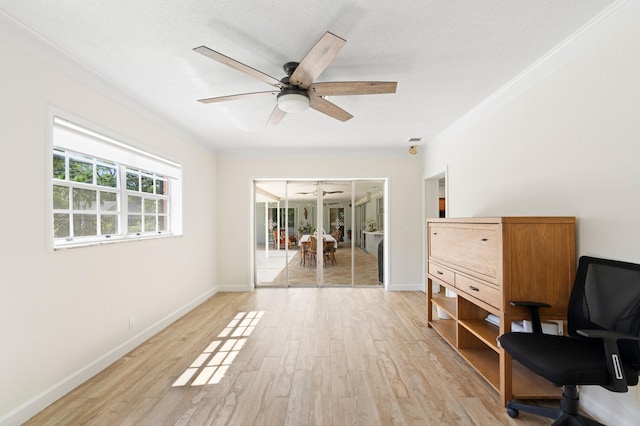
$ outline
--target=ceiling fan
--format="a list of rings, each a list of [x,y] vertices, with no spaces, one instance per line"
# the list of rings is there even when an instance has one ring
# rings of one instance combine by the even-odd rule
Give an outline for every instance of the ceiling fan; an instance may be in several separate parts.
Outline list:
[[[339,190],[335,191],[322,191],[322,195],[324,196],[328,194],[342,193],[345,191]],[[297,192],[297,194],[312,194],[313,196],[317,196],[318,194],[317,190],[312,192]]]
[[[268,120],[267,124],[277,126],[288,112],[301,112],[310,107],[329,116],[344,122],[352,118],[351,114],[326,99],[325,96],[336,96],[395,93],[397,82],[362,81],[344,82],[314,82],[318,77],[335,58],[347,41],[327,31],[318,42],[314,45],[301,62],[286,62],[283,67],[286,76],[279,80],[211,49],[205,46],[195,47],[194,51],[260,80],[277,88],[278,90],[248,93],[201,99],[197,101],[205,104],[266,96],[277,96],[277,103]]]

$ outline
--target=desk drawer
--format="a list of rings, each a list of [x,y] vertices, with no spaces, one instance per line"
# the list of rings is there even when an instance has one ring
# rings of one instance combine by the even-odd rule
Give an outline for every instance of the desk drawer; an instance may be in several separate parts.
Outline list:
[[[501,309],[503,305],[501,301],[502,297],[501,291],[484,283],[474,280],[460,274],[455,274],[455,286],[466,293],[496,308]]]
[[[429,262],[428,268],[429,274],[435,277],[439,280],[450,285],[455,286],[455,274],[453,271],[441,266],[441,265],[431,262]]]

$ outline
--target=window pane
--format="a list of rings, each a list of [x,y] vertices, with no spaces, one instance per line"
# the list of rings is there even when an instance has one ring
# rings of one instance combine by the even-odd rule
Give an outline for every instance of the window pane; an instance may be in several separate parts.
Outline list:
[[[158,219],[158,231],[168,231],[168,217],[166,216],[159,216]]]
[[[129,215],[128,218],[128,233],[137,233],[142,231],[142,217],[139,215]]]
[[[53,209],[69,209],[69,189],[68,187],[53,185]]]
[[[156,216],[154,215],[145,215],[144,218],[144,228],[145,232],[156,232]]]
[[[110,235],[117,234],[117,221],[118,215],[106,215],[102,214],[101,217],[101,235]]]
[[[100,191],[100,211],[118,211],[117,198],[117,194],[115,193]]]
[[[127,190],[135,191],[139,191],[139,174],[128,171],[127,170],[126,177],[126,184]]]
[[[101,165],[97,165],[96,172],[97,184],[103,186],[111,187],[113,188],[117,187],[117,175],[116,168]]]
[[[167,200],[160,199],[159,201],[158,199],[158,213],[162,214],[167,212],[166,205],[167,207]]]
[[[73,210],[96,210],[96,199],[97,191],[93,190],[73,188]]]
[[[56,213],[54,216],[54,238],[62,238],[69,237],[70,228],[69,226],[70,222],[69,218],[69,214],[60,214]]]
[[[74,236],[93,236],[97,235],[97,215],[93,214],[74,214],[73,217],[74,232]]]
[[[133,196],[129,195],[128,198],[128,211],[131,213],[141,213],[142,211],[142,197],[138,196]]]
[[[66,177],[65,172],[65,157],[60,155],[54,154],[53,157],[53,178],[59,179],[63,179],[63,181]]]
[[[153,193],[153,178],[149,176],[144,176],[144,174],[141,178],[141,191],[147,193]]]
[[[80,161],[76,159],[69,159],[69,178],[71,181],[89,183],[93,183],[93,164],[91,163]]]
[[[144,199],[144,213],[156,213],[156,200],[152,199]]]
[[[156,182],[156,189],[155,193],[161,195],[166,195],[166,181],[165,181],[161,179],[157,179]]]

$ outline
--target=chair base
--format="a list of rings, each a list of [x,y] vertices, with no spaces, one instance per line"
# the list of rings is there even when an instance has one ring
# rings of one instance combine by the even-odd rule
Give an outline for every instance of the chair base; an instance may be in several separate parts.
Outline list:
[[[566,385],[564,388],[561,403],[561,407],[557,409],[525,404],[511,400],[507,404],[507,411],[510,417],[514,418],[518,417],[520,411],[542,416],[556,420],[551,424],[556,426],[563,425],[597,425],[604,426],[601,423],[579,414],[579,401],[577,387],[574,385]]]

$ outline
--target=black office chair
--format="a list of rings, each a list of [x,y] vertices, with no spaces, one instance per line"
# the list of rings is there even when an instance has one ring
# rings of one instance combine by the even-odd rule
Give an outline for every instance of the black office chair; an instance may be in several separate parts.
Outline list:
[[[637,385],[640,365],[640,265],[631,263],[583,256],[580,260],[568,307],[568,336],[541,334],[538,309],[547,305],[543,303],[521,302],[512,302],[513,305],[530,307],[533,321],[539,322],[533,328],[539,332],[530,333],[510,332],[499,337],[500,344],[514,359],[557,386],[564,386],[560,409],[528,405],[514,401],[507,402],[507,412],[513,418],[518,417],[520,410],[557,420],[552,425],[571,424],[601,424],[579,414],[578,385],[598,385],[614,392],[627,392],[627,386]]]

